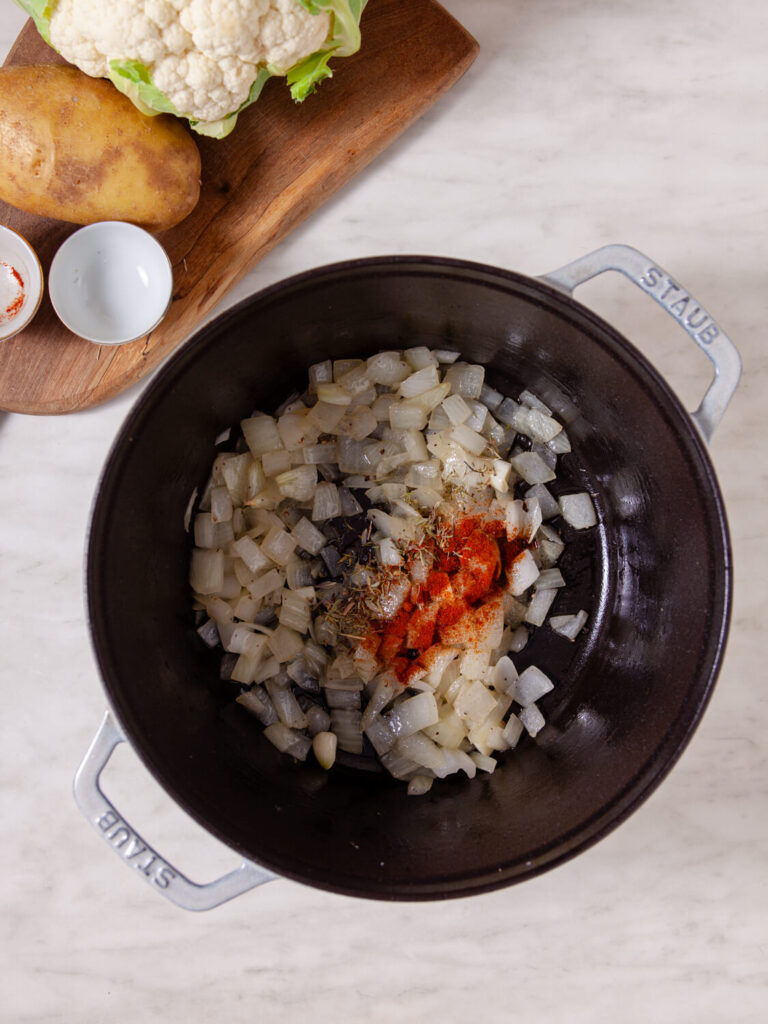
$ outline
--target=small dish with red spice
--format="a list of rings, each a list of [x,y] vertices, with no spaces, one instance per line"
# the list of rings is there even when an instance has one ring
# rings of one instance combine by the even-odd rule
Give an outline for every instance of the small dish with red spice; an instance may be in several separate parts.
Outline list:
[[[23,237],[6,226],[0,225],[0,341],[7,340],[22,331],[32,320],[39,308],[43,292],[43,272],[35,250]]]

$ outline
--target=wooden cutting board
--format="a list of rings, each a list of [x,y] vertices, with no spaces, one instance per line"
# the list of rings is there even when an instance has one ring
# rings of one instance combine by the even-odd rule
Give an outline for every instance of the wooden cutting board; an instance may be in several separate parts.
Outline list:
[[[478,50],[474,38],[434,0],[371,0],[362,19],[363,48],[357,55],[337,61],[333,79],[322,83],[317,94],[296,106],[282,80],[270,80],[258,102],[241,114],[233,134],[220,141],[195,136],[202,156],[202,185],[199,205],[179,226],[157,235],[169,254],[174,270],[174,300],[165,321],[144,339],[118,347],[101,346],[76,338],[57,319],[46,293],[36,318],[23,332],[0,345],[0,409],[35,414],[59,414],[88,408],[111,398],[143,377],[185,340],[217,302],[268,251],[367,164],[447,91],[471,64]],[[0,222],[24,235],[38,252],[45,274],[58,247],[78,226],[28,214],[0,202]],[[6,66],[65,62],[42,41],[29,20],[7,57]]]

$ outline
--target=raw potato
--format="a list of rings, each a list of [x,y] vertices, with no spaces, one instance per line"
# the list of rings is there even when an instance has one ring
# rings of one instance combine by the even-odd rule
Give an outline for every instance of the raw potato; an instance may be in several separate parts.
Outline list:
[[[171,228],[190,213],[199,199],[201,163],[197,146],[177,119],[165,115],[146,117],[107,80],[90,78],[72,67],[44,65],[0,69],[0,198],[14,206],[35,214],[81,224],[104,220],[126,220],[151,230]]]

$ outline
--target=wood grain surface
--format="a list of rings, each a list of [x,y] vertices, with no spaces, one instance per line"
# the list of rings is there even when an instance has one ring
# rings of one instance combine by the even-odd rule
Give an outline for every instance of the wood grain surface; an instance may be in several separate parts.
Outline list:
[[[179,226],[156,235],[168,251],[174,270],[174,299],[165,321],[145,338],[119,347],[101,346],[77,338],[58,321],[46,293],[36,318],[22,333],[0,344],[0,409],[33,414],[60,414],[87,408],[109,399],[142,378],[181,343],[234,284],[281,239],[357,173],[448,90],[472,63],[478,49],[474,38],[434,0],[376,0],[368,5],[362,21],[363,47],[357,55],[336,62],[335,75],[302,105],[294,104],[283,82],[271,79],[258,102],[241,114],[233,134],[221,141],[195,136],[202,156],[202,184],[199,205]],[[58,246],[79,226],[28,214],[0,202],[0,222],[23,234],[38,252],[45,275]],[[5,66],[65,62],[42,41],[29,20],[8,56]]]

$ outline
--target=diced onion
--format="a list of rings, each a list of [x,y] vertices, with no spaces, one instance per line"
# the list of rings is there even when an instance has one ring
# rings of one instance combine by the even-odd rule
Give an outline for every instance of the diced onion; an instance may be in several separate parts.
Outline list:
[[[522,708],[518,716],[520,721],[530,736],[535,737],[545,725],[545,721],[544,717],[539,709],[534,703],[530,705]]]
[[[571,615],[551,616],[548,621],[551,628],[556,632],[573,642],[586,624],[588,616],[585,610],[581,609],[575,614]]]
[[[509,588],[512,595],[519,595],[523,593],[535,582],[539,575],[539,569],[529,549],[527,549],[514,560],[508,574],[509,580]]]
[[[534,626],[541,626],[545,621],[551,606],[557,594],[557,589],[542,589],[539,584],[540,576],[536,583],[536,589],[532,597],[527,611],[525,617],[525,621]]]
[[[535,666],[529,666],[520,675],[516,683],[515,700],[524,708],[532,704],[554,688],[548,676]]]
[[[281,722],[276,722],[264,728],[264,735],[280,752],[289,754],[298,760],[305,760],[311,747],[311,741],[301,733],[286,726]]]
[[[420,775],[415,775],[408,781],[407,792],[408,795],[423,795],[427,793],[431,787],[433,783],[432,777]]]
[[[241,428],[247,444],[254,456],[258,458],[266,452],[277,450],[283,447],[277,429],[276,421],[271,417],[262,415],[241,421]]]
[[[192,590],[199,594],[215,594],[219,592],[224,583],[224,556],[222,551],[216,550],[193,549],[191,558],[190,575],[189,579]]]
[[[480,365],[471,365],[456,362],[446,370],[444,379],[451,387],[452,391],[468,399],[479,399],[481,394],[484,381],[484,367]]]
[[[408,399],[424,393],[439,384],[439,378],[437,366],[433,364],[429,364],[409,376],[400,384],[399,393],[402,397]]]
[[[193,523],[194,547],[188,572],[196,612],[208,617],[196,628],[203,644],[223,648],[219,677],[245,689],[236,700],[260,721],[269,743],[302,761],[311,750],[326,771],[340,758],[374,749],[381,764],[415,796],[428,792],[435,778],[495,770],[496,755],[539,733],[545,721],[537,702],[554,688],[548,676],[533,664],[519,675],[512,658],[546,620],[553,631],[573,642],[587,622],[587,612],[546,617],[566,581],[556,565],[566,545],[550,521],[559,516],[573,529],[588,529],[598,522],[592,498],[585,492],[556,497],[546,485],[555,479],[559,454],[571,451],[571,442],[548,405],[526,389],[514,400],[486,384],[484,366],[463,362],[457,352],[416,345],[406,350],[317,362],[309,369],[307,393],[289,395],[272,416],[257,412],[240,422],[244,440],[232,451],[218,451],[197,507],[191,499],[186,521]],[[422,543],[435,523],[436,538],[455,509],[485,509],[506,535],[498,540],[496,576],[505,589],[468,602],[456,621],[439,619],[441,590],[434,591],[435,549]],[[464,553],[446,575],[450,595],[470,594],[479,565]],[[353,593],[363,622],[345,616]],[[409,610],[402,635],[396,617],[404,607]],[[386,650],[388,628],[399,647]],[[216,442],[223,445],[235,435],[225,431]]]
[[[523,452],[509,459],[515,471],[528,483],[533,484],[546,483],[555,479],[556,474],[542,459],[539,455],[533,452]]]
[[[586,529],[596,525],[597,519],[591,496],[585,492],[561,496],[559,500],[561,514],[567,523],[577,529]]]
[[[339,516],[341,512],[341,503],[336,485],[329,482],[322,482],[317,485],[315,493],[311,519],[315,521],[321,521]]]

